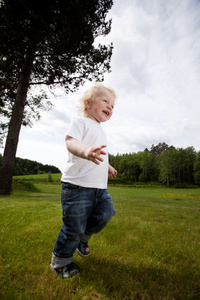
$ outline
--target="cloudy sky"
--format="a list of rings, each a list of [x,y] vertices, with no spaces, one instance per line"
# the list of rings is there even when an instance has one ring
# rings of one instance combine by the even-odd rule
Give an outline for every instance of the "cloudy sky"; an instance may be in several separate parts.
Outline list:
[[[101,43],[107,44],[113,41],[114,51],[111,62],[112,72],[105,75],[105,85],[113,87],[118,95],[117,103],[113,116],[109,122],[102,124],[107,134],[109,152],[113,154],[143,151],[146,148],[150,149],[152,144],[157,145],[160,141],[176,147],[185,147],[193,146],[198,152],[200,148],[200,20],[200,1],[194,0],[114,0],[114,4],[107,17],[112,19],[112,30],[108,37],[100,39]],[[65,135],[71,119],[76,115],[76,103],[85,88],[89,86],[88,82],[84,87],[74,94],[65,95],[62,90],[57,90],[54,95],[50,95],[55,107],[49,112],[43,113],[40,122],[35,122],[32,128],[22,128],[17,153],[17,157],[26,158],[46,164],[55,165],[63,172],[66,160]]]

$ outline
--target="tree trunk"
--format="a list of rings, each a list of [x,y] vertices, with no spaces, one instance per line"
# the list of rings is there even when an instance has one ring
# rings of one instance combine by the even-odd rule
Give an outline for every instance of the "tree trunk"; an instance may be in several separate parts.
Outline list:
[[[167,173],[167,187],[169,187],[169,175]]]
[[[0,194],[11,194],[12,188],[12,179],[15,159],[20,131],[23,118],[23,116],[27,95],[32,68],[34,57],[35,52],[32,47],[27,53],[20,77],[17,91],[15,103],[13,107],[12,116],[10,122],[9,127],[4,153],[3,162],[0,174]]]

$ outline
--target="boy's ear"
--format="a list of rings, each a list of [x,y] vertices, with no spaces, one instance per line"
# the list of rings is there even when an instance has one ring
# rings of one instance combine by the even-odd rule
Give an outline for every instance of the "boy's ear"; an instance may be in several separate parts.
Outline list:
[[[90,108],[90,100],[86,99],[85,101],[84,99],[84,104],[86,108]]]

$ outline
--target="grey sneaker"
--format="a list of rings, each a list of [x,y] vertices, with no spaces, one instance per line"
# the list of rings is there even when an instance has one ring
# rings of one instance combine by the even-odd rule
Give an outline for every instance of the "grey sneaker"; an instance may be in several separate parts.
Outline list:
[[[63,280],[64,279],[67,278],[71,278],[75,276],[80,274],[80,272],[77,268],[73,262],[61,268],[54,268],[50,265],[51,270],[52,270],[58,275],[62,275]]]
[[[88,257],[90,254],[90,249],[87,243],[88,242],[80,242],[78,248],[76,250],[78,254],[82,257]]]

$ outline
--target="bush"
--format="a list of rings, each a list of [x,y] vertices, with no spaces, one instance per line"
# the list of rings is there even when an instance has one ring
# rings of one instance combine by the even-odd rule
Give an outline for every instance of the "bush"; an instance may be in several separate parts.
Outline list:
[[[24,180],[15,179],[13,180],[12,189],[15,190],[19,190],[33,192],[38,192],[38,190],[32,182]]]

